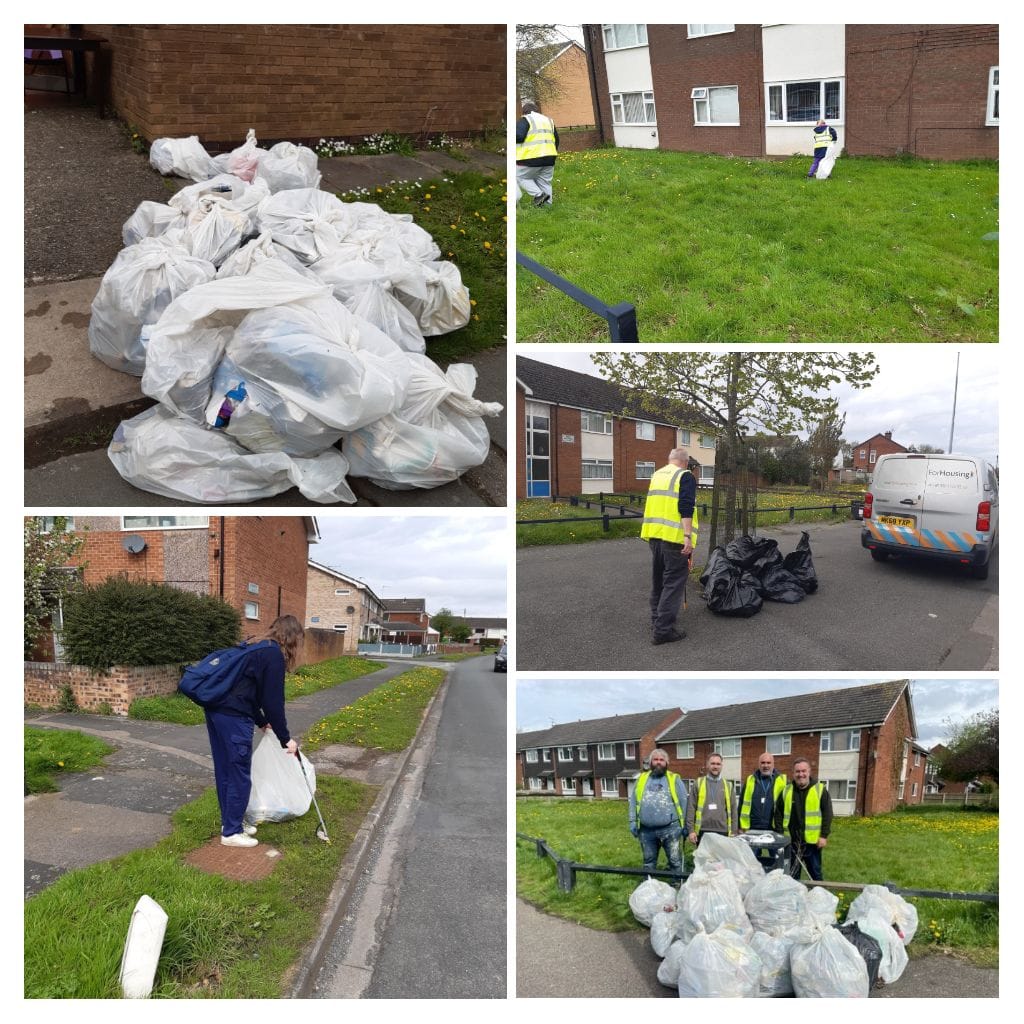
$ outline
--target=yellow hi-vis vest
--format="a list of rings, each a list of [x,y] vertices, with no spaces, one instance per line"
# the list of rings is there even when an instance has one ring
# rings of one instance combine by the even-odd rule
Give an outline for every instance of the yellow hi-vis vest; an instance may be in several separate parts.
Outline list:
[[[554,137],[554,125],[551,119],[540,113],[534,112],[525,116],[529,126],[528,132],[523,142],[517,145],[516,152],[516,161],[520,161],[549,156],[557,156],[557,150]]]
[[[652,477],[644,509],[644,516],[640,537],[645,540],[656,538],[684,545],[684,533],[678,509],[679,481],[682,474],[691,471],[669,464],[656,471]],[[696,549],[698,525],[696,505],[692,519],[691,544]]]
[[[685,812],[679,801],[676,787],[680,776],[666,769],[665,777],[667,781],[670,795],[676,811],[680,827],[684,827]],[[640,826],[640,807],[643,793],[651,773],[650,771],[645,771],[638,778],[635,789],[635,823],[638,829]]]
[[[828,146],[832,141],[831,132],[827,125],[821,132],[815,129],[812,134],[813,134],[814,147],[817,148]]]
[[[739,824],[741,829],[750,829],[750,815],[756,778],[759,773],[754,773],[747,778],[741,802]],[[780,773],[774,779],[772,796],[773,808],[786,784],[786,776]]]
[[[821,810],[821,795],[825,788],[825,784],[820,782],[809,787],[806,797],[805,806],[804,841],[808,843],[816,844],[819,839],[822,819]],[[794,783],[790,782],[785,788],[783,815],[783,833],[788,830],[792,807]]]
[[[695,816],[694,831],[700,833],[703,810],[706,802],[706,784],[707,776],[701,776],[698,782]],[[720,776],[723,788],[727,826],[727,835],[732,835],[731,823],[732,825],[730,785],[724,778]]]

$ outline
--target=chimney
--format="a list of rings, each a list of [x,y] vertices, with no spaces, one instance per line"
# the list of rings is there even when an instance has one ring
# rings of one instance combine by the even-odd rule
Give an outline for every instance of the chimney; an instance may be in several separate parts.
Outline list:
[[[892,431],[891,430],[885,432],[884,436],[886,439],[891,441],[892,437]]]

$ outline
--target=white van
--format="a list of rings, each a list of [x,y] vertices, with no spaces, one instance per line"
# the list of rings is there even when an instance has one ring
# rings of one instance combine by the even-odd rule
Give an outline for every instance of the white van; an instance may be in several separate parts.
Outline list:
[[[997,543],[998,523],[998,480],[994,468],[983,459],[964,455],[897,453],[879,456],[868,492],[865,496],[861,542],[876,561],[883,561],[891,555],[911,555],[941,559],[969,566],[973,577],[987,579],[991,555]]]

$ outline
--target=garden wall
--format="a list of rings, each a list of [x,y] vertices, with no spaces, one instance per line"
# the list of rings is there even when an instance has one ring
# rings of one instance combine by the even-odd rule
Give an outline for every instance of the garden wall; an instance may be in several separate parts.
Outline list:
[[[349,654],[353,655],[357,653],[355,640],[346,645],[347,633],[306,627],[303,653],[301,659],[301,664],[312,664]]]
[[[25,662],[24,677],[24,703],[49,708],[58,707],[63,687],[69,686],[76,702],[82,710],[97,711],[103,703],[109,705],[114,714],[126,716],[131,703],[135,698],[174,693],[181,676],[180,665],[170,665],[137,667],[127,666],[113,666],[106,674],[84,666],[34,662]]]
[[[595,148],[602,144],[599,131],[595,127],[594,129],[571,131],[559,131],[559,153],[583,151]]]

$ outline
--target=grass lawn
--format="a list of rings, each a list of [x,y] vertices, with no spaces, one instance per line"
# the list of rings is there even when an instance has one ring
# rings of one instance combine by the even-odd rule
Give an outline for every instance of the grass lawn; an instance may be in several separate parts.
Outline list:
[[[445,670],[417,667],[401,674],[346,707],[314,724],[307,734],[303,747],[306,752],[336,743],[393,751],[402,750],[411,742],[422,719],[424,710],[445,677]]]
[[[488,651],[469,653],[454,653],[441,655],[438,660],[446,662],[457,662],[473,658],[481,657],[485,654],[497,653],[495,648],[495,651]]]
[[[998,230],[998,163],[990,162],[939,163],[873,158],[840,158],[829,181],[806,180],[809,157],[772,161],[653,150],[602,149],[561,155],[555,172],[555,205],[539,209],[524,201],[517,206],[517,249],[611,305],[626,301],[636,304],[640,341],[763,342],[998,341],[998,242],[982,237]],[[517,273],[517,339],[523,342],[607,342],[607,324],[561,293],[521,268]]]
[[[506,343],[506,255],[507,251],[506,180],[502,175],[485,175],[472,170],[418,183],[403,183],[338,194],[342,200],[372,202],[390,213],[411,214],[415,222],[430,233],[441,250],[441,259],[456,263],[471,297],[472,318],[466,327],[446,335],[427,339],[427,355],[436,361],[446,363],[471,357],[474,352]]]
[[[950,811],[932,807],[920,812],[899,812],[867,818],[837,818],[823,860],[827,880],[880,884],[890,881],[901,886],[952,891],[992,892],[998,885],[998,813],[977,811]],[[586,863],[640,867],[639,843],[628,833],[626,802],[531,798],[517,800],[517,832],[545,839],[560,856]],[[641,927],[628,909],[628,895],[639,882],[632,877],[581,873],[574,892],[566,895],[557,890],[553,861],[538,858],[532,843],[517,839],[517,894],[546,912],[601,930],[619,931]],[[914,899],[921,925],[909,949],[912,955],[933,950],[958,954],[981,966],[995,966],[998,961],[998,909],[985,904],[942,900]],[[846,907],[853,895],[847,895],[839,906]]]
[[[287,973],[314,935],[322,908],[341,861],[378,790],[349,780],[323,776],[318,779],[318,801],[332,833],[330,846],[314,838],[315,817],[260,826],[260,838],[282,852],[271,877],[257,882],[235,882],[201,872],[183,863],[184,854],[202,845],[218,831],[219,813],[214,789],[176,811],[173,832],[155,846],[67,874],[24,905],[26,998],[120,998],[118,975],[130,914],[140,895],[148,894],[168,913],[169,919],[153,993],[154,997],[278,998],[285,993]]]
[[[384,663],[371,661],[361,657],[347,656],[309,665],[300,666],[295,672],[285,676],[285,697],[286,701],[338,685],[385,667]],[[129,717],[144,720],[153,720],[185,725],[200,725],[205,721],[203,709],[182,694],[177,693],[136,699],[129,708]]]
[[[114,748],[100,740],[76,731],[44,729],[24,727],[24,770],[26,794],[57,791],[58,787],[55,776],[63,772],[80,772],[102,763],[104,757],[113,752]]]

